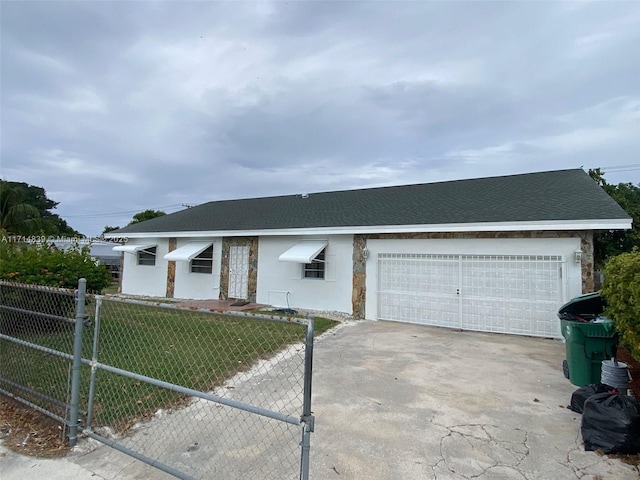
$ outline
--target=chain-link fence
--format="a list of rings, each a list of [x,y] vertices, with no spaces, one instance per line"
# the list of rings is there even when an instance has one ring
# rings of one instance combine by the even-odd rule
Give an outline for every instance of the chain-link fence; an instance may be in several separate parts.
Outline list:
[[[88,295],[85,300],[76,302],[85,310],[75,314],[85,321],[76,322],[76,326],[85,326],[81,346],[83,367],[78,379],[80,413],[84,434],[181,478],[308,478],[309,438],[314,423],[310,408],[313,335],[313,319],[297,319],[255,314],[227,314]],[[63,324],[68,325],[51,331],[20,319],[25,313],[17,310],[9,299],[30,288],[7,286],[10,296],[2,295],[2,341],[10,343],[13,350],[23,348],[21,341],[43,344],[61,351],[73,352],[73,317]],[[33,351],[24,351],[22,364],[2,362],[2,377],[15,384],[32,385],[33,370],[41,370],[47,396],[61,398],[60,405],[64,410],[73,394],[69,358],[60,373],[53,376],[51,363],[36,359]],[[67,292],[71,314],[75,304],[73,296]],[[5,323],[13,329],[5,331]]]
[[[18,284],[0,281],[0,392],[34,408],[60,421],[66,426],[75,426],[69,434],[71,445],[75,440],[78,422],[78,376],[80,365],[79,360],[74,364],[74,340],[77,336],[76,322],[81,325],[84,319],[81,313],[78,318],[77,303],[73,290]],[[76,382],[74,386],[74,371]]]

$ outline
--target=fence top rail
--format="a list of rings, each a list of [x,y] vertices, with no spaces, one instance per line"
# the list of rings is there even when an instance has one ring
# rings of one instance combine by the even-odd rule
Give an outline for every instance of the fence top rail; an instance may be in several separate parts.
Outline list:
[[[314,318],[310,315],[308,318],[278,315],[273,314],[257,313],[238,311],[224,311],[213,309],[183,306],[164,302],[159,302],[118,297],[106,295],[86,294],[87,298],[94,298],[97,300],[152,307],[181,311],[194,312],[220,316],[231,316],[251,319],[273,321],[307,326],[309,323],[309,318]]]
[[[21,283],[15,282],[11,282],[4,280],[0,280],[0,286],[4,286],[11,287],[41,291],[63,294],[74,296],[76,293],[76,289],[68,288],[64,288],[41,285]]]
[[[64,317],[59,315],[50,314],[34,310],[24,309],[0,304],[0,311],[8,311],[15,312],[48,319],[62,322],[76,324],[74,323],[78,320],[75,318]]]

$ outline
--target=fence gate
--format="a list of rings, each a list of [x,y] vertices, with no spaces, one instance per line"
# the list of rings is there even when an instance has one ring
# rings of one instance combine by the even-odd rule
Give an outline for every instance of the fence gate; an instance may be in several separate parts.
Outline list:
[[[73,431],[95,439],[179,478],[269,479],[308,478],[310,441],[314,418],[310,413],[314,318],[302,319],[235,313],[220,314],[202,310],[183,309],[170,305],[85,295],[80,287],[75,318],[65,319],[74,327],[75,337],[67,332],[38,331],[25,338],[5,329],[5,313],[17,308],[6,303],[6,294],[2,296],[2,331],[0,339],[15,348],[30,347],[33,353],[21,355],[20,366],[2,364],[0,384],[7,395],[24,388],[12,372],[33,369],[36,364],[30,360],[37,354],[55,355],[63,359],[66,375],[51,382],[64,389],[63,400],[51,401],[69,414],[55,417],[70,425],[70,443]],[[73,345],[82,355],[70,355]]]

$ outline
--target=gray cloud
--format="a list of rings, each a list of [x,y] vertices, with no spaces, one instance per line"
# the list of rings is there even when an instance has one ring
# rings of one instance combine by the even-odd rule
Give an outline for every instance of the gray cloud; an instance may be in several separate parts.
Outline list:
[[[444,180],[562,168],[636,164],[640,147],[640,68],[634,54],[640,39],[640,6],[634,3],[344,2],[61,2],[4,2],[1,20],[2,178],[42,185],[59,204],[58,211],[71,225],[88,235],[100,233],[104,224],[125,224],[134,212],[153,207],[175,212],[182,204],[221,199]],[[639,170],[608,176],[611,181],[640,181]]]

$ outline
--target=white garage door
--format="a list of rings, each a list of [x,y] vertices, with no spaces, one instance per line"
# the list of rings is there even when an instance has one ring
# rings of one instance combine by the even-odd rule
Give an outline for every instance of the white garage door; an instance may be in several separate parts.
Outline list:
[[[560,337],[560,327],[556,312],[563,299],[562,284],[562,257],[556,256],[428,255],[424,254],[378,254],[378,315],[379,319],[482,331],[550,337]]]

